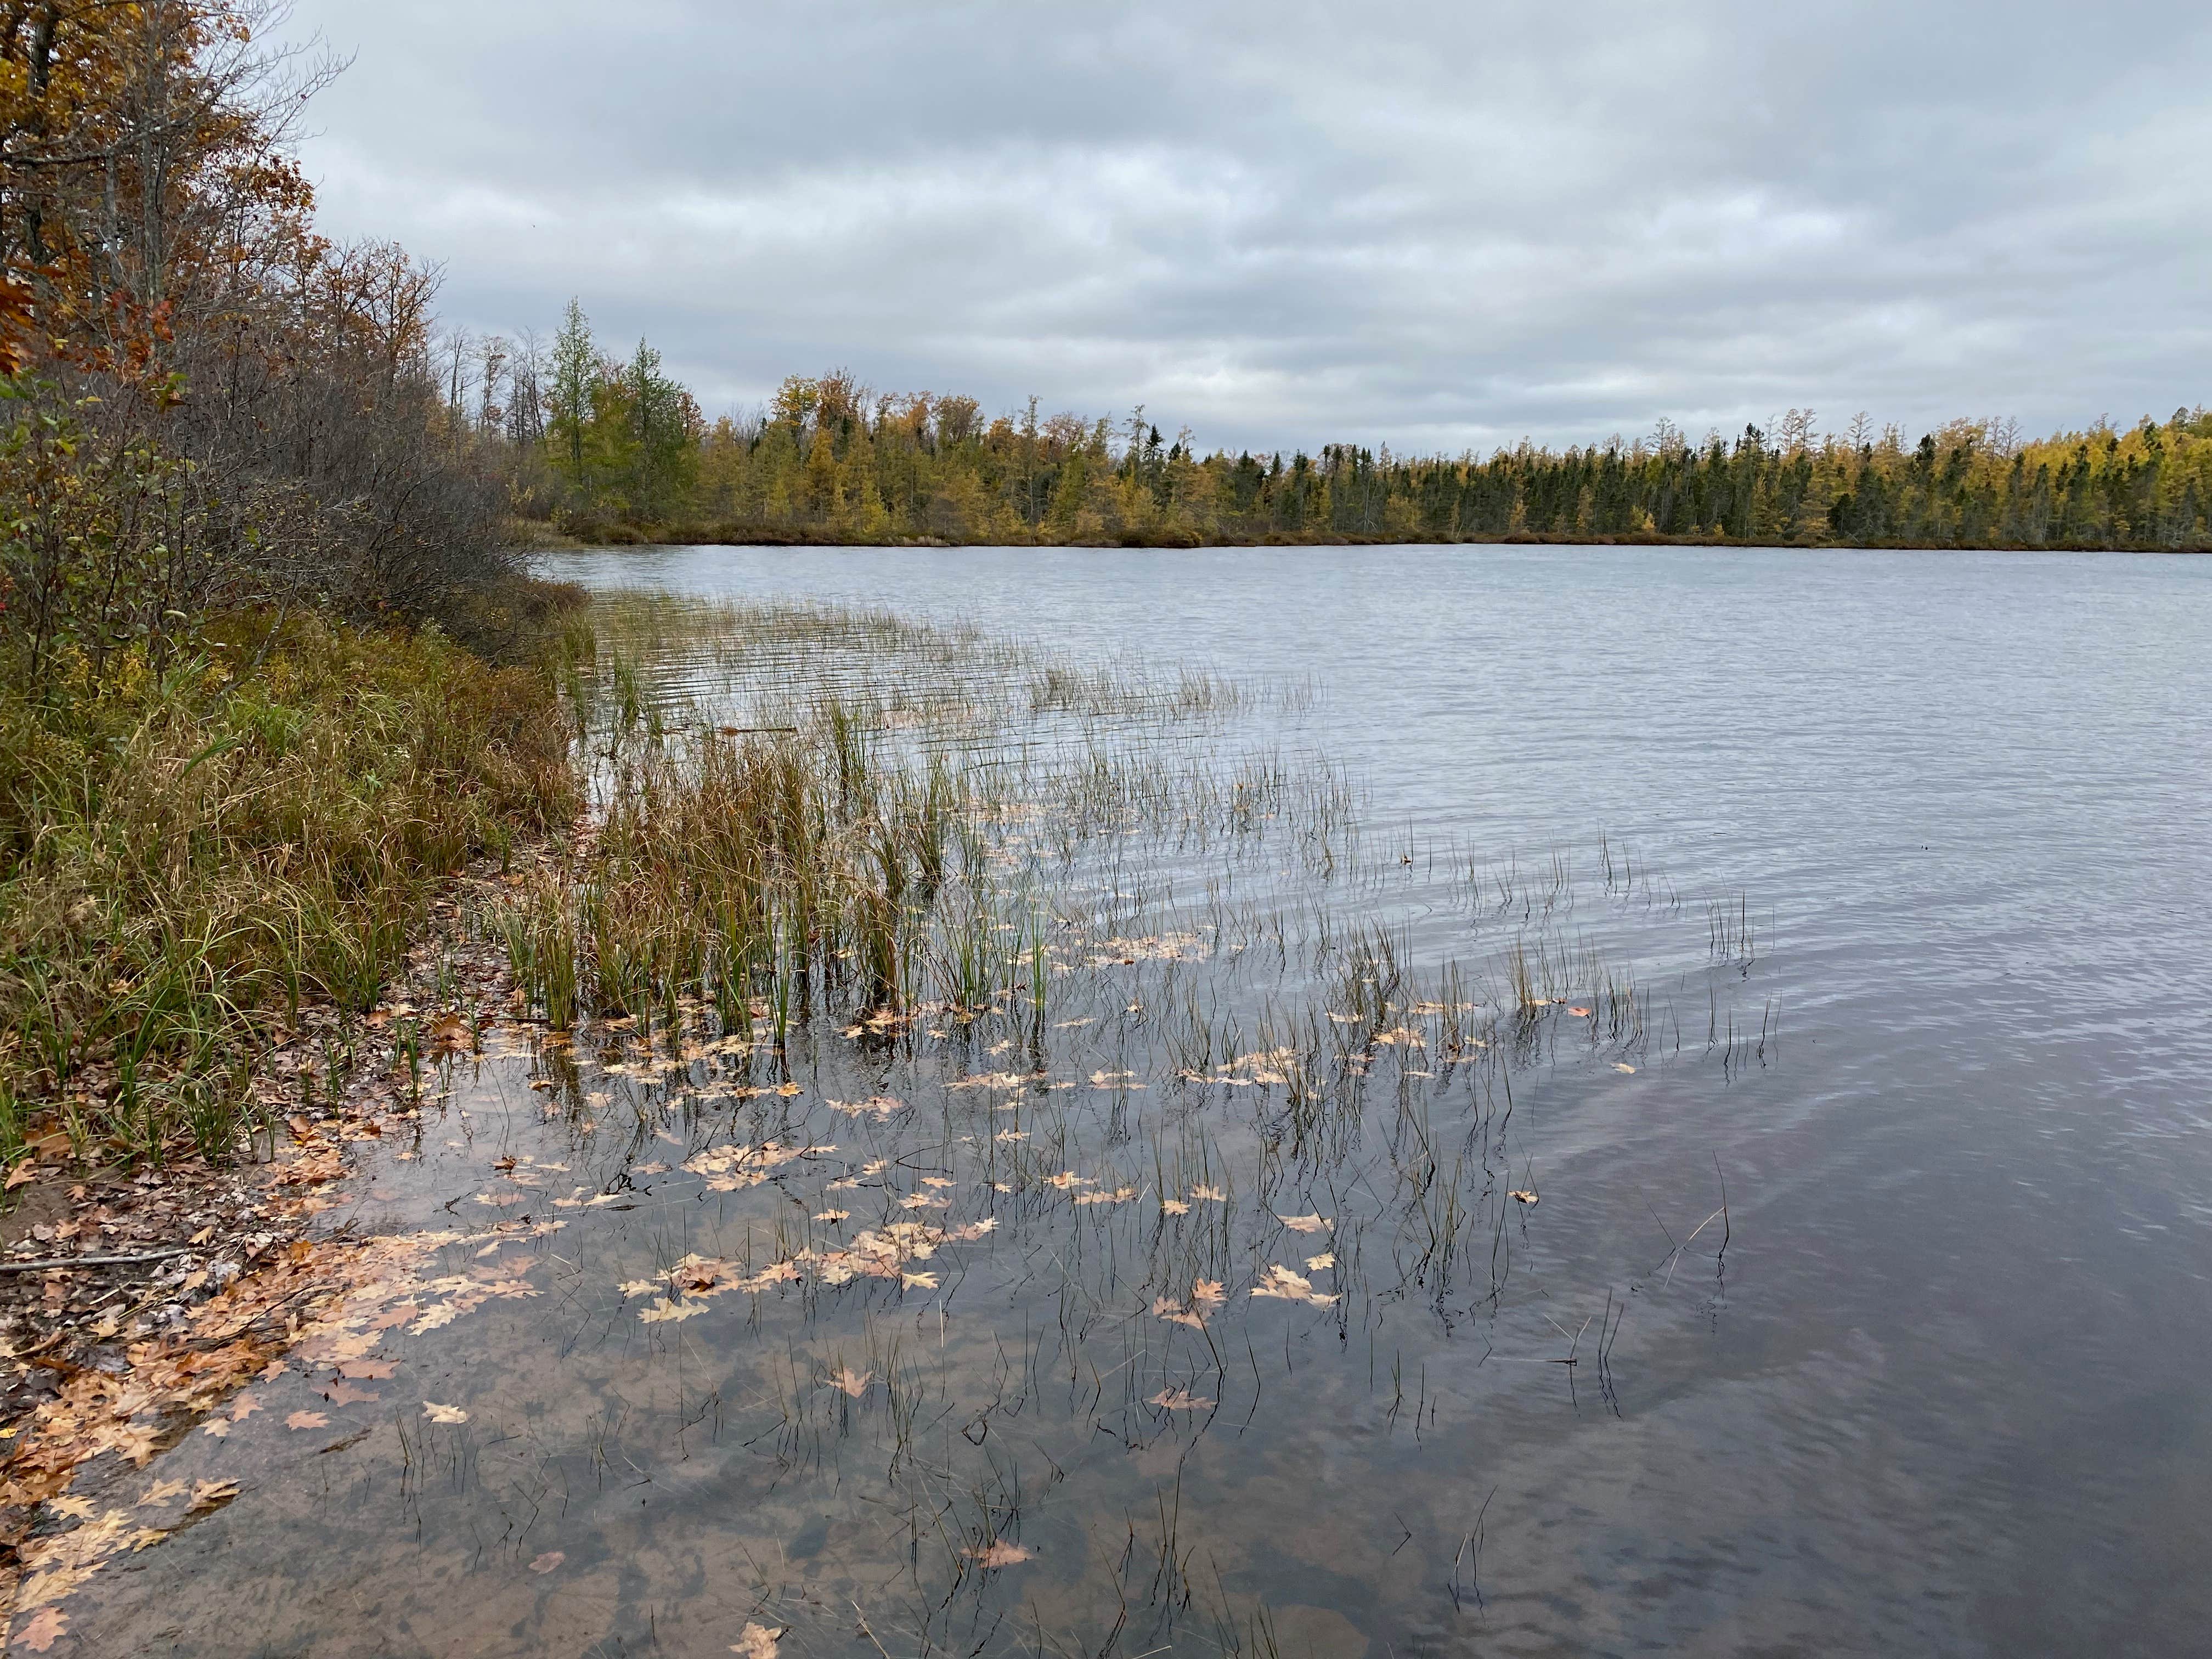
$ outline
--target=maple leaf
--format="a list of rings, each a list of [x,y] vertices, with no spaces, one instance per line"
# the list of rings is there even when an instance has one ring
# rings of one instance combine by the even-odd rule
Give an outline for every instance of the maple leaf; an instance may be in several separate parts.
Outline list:
[[[865,1393],[872,1377],[872,1370],[855,1375],[848,1366],[842,1366],[839,1370],[830,1374],[827,1380],[829,1384],[857,1399]]]
[[[1315,1214],[1294,1217],[1278,1215],[1278,1218],[1285,1228],[1302,1234],[1317,1233],[1327,1230],[1329,1224],[1328,1218]]]
[[[966,1553],[986,1569],[995,1569],[1026,1562],[1031,1559],[1031,1553],[1024,1547],[1001,1540],[997,1540],[985,1547],[971,1548]]]
[[[1170,1411],[1209,1409],[1216,1404],[1213,1400],[1192,1395],[1186,1389],[1164,1389],[1145,1403]]]
[[[35,1652],[46,1652],[58,1638],[66,1632],[68,1615],[57,1607],[47,1606],[39,1609],[14,1637],[11,1644],[24,1646]]]
[[[552,1572],[565,1562],[565,1553],[558,1551],[552,1551],[542,1553],[529,1564],[529,1571],[541,1574]]]
[[[288,1428],[294,1430],[318,1429],[328,1426],[329,1419],[326,1413],[301,1410],[290,1414],[285,1419]]]
[[[749,1659],[776,1659],[779,1641],[785,1630],[781,1628],[771,1629],[750,1621],[743,1627],[738,1643],[731,1644],[729,1650]]]
[[[425,1401],[423,1405],[424,1415],[432,1422],[448,1425],[459,1424],[468,1421],[469,1413],[465,1410],[456,1406]]]

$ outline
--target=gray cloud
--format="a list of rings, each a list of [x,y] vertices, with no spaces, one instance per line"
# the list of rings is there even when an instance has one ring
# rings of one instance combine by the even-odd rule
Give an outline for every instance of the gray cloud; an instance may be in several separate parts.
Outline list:
[[[294,23],[359,55],[322,104],[305,155],[335,233],[392,236],[448,264],[447,317],[471,330],[548,329],[573,292],[611,341],[650,336],[713,410],[759,401],[784,374],[844,364],[881,389],[968,390],[988,404],[1108,412],[1139,402],[1212,445],[1307,445],[1345,436],[1427,450],[1647,431],[1658,417],[1729,428],[1807,404],[1838,427],[1861,408],[1915,428],[1962,412],[2014,415],[2033,429],[2170,410],[2212,394],[2210,21],[2179,3],[1760,5],[1294,4],[751,4],[638,0],[619,9],[553,0],[301,0]]]

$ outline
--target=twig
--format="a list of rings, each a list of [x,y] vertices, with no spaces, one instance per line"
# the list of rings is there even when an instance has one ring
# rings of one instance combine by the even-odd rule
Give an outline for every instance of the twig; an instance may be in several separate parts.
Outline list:
[[[14,1262],[0,1262],[0,1273],[29,1272],[86,1267],[141,1264],[192,1253],[191,1247],[172,1247],[145,1253],[56,1258]]]

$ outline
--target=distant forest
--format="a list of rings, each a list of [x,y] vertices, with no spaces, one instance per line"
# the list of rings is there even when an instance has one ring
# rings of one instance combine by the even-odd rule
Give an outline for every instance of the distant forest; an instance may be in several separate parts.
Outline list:
[[[593,540],[1192,545],[1218,543],[1502,540],[1723,542],[1761,544],[2195,550],[2212,546],[2212,413],[2203,408],[2031,440],[2009,422],[1958,420],[1916,439],[1858,416],[1842,433],[1816,431],[1811,410],[1696,441],[1664,421],[1650,435],[1553,451],[1525,443],[1486,455],[1399,455],[1384,447],[1330,443],[1314,453],[1200,453],[1187,428],[1170,437],[1141,407],[1121,422],[1027,409],[989,417],[968,397],[876,393],[845,371],[787,380],[766,410],[710,422],[650,347],[609,356],[575,304],[551,343],[449,337],[444,356],[452,430],[501,453],[515,516]]]

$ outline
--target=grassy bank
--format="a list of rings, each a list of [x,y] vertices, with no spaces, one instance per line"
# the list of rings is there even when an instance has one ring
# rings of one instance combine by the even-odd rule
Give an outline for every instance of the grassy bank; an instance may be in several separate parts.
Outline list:
[[[155,1161],[186,1146],[215,1158],[234,1148],[250,1118],[252,1060],[262,1044],[316,1002],[354,1012],[369,1007],[444,878],[468,860],[568,822],[578,805],[551,676],[539,667],[496,667],[437,631],[361,631],[296,614],[214,619],[157,671],[137,648],[110,655],[97,675],[83,656],[65,656],[31,685],[13,675],[0,693],[0,1152],[13,1165],[33,1142],[49,1156]],[[507,617],[501,637],[519,641],[522,625]]]

